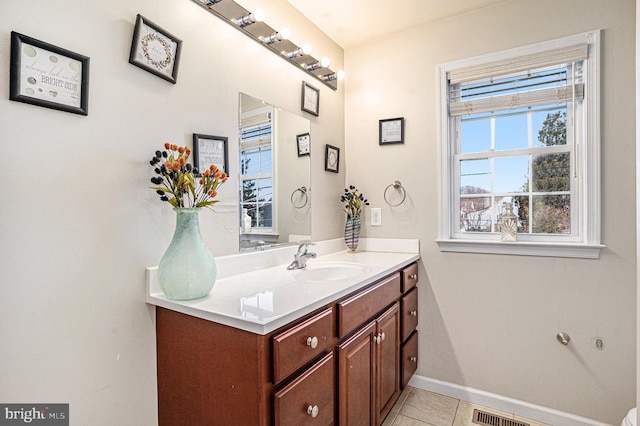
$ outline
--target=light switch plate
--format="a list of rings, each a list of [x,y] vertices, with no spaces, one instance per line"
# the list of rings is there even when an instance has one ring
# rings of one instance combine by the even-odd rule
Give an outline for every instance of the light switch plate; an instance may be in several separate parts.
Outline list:
[[[371,225],[374,226],[380,226],[382,225],[381,218],[381,208],[371,208]]]

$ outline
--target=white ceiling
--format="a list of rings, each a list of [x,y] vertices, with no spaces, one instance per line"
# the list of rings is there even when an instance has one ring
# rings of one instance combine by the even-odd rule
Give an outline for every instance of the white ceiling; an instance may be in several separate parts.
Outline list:
[[[356,46],[368,41],[429,22],[438,20],[461,14],[503,2],[508,0],[286,0],[313,22],[339,45],[345,48]]]

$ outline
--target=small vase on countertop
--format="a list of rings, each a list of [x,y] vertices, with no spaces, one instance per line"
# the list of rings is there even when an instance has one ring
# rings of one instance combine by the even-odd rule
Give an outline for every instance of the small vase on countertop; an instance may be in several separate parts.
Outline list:
[[[347,215],[345,227],[344,238],[346,246],[352,251],[356,250],[358,246],[361,226],[361,216],[359,215],[351,216],[353,215]]]

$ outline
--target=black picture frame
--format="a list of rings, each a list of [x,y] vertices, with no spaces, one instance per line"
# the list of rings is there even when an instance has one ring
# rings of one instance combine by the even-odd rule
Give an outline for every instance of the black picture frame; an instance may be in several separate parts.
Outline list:
[[[297,144],[297,151],[298,157],[310,155],[311,144],[310,133],[305,133],[299,134],[296,136]]]
[[[320,94],[319,90],[304,81],[302,82],[301,97],[301,110],[316,116],[319,116],[319,100]]]
[[[179,62],[182,46],[182,41],[156,24],[139,14],[136,19],[130,52],[129,63],[134,65],[176,85]]]
[[[34,38],[12,31],[11,35],[10,100],[21,102],[87,116],[88,112],[89,66],[89,57],[64,49]]]
[[[325,156],[325,171],[337,173],[339,172],[340,148],[327,144],[326,143]]]
[[[383,119],[379,120],[379,145],[394,144],[404,144],[404,117],[397,117],[399,118]]]
[[[193,164],[198,170],[199,174],[213,164],[229,176],[228,161],[228,137],[208,135],[205,134],[193,133]]]

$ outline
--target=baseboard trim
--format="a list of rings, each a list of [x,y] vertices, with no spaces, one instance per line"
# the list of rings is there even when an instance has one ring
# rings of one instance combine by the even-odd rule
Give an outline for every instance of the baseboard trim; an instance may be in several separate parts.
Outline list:
[[[609,424],[600,422],[568,413],[533,404],[477,389],[418,375],[414,375],[408,384],[413,387],[447,396],[508,413],[512,413],[518,416],[556,426],[612,426]]]

